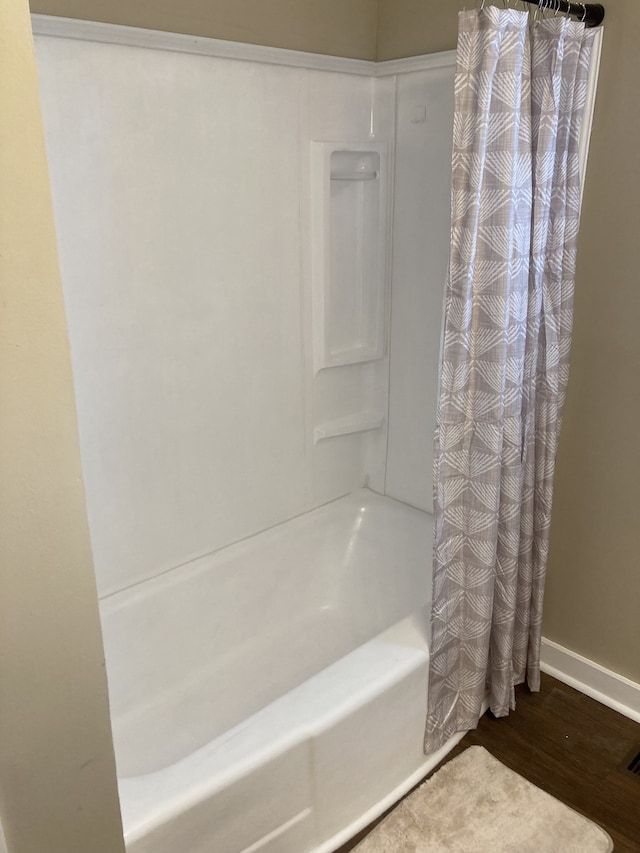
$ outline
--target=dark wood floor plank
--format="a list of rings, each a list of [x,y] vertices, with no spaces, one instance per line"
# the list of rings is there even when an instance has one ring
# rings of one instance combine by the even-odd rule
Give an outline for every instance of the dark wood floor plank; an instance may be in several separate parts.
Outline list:
[[[634,748],[640,749],[640,725],[554,679],[543,674],[540,693],[532,694],[523,685],[516,690],[517,712],[498,720],[486,714],[475,731],[469,732],[447,758],[446,762],[473,744],[484,746],[500,761],[542,789],[602,826],[613,838],[616,853],[640,853],[640,779],[623,773],[619,769]],[[340,849],[337,853],[349,853],[356,840]],[[370,826],[359,838],[371,831]]]
[[[467,735],[460,745],[461,749],[471,743],[479,743],[487,748],[500,760],[541,788],[597,822],[617,838],[618,848],[640,851],[640,782],[619,772],[618,767],[636,743],[640,743],[640,726],[572,689],[552,679],[544,678],[541,694],[529,694],[525,687],[518,690],[518,711],[503,720],[484,718],[476,731]]]

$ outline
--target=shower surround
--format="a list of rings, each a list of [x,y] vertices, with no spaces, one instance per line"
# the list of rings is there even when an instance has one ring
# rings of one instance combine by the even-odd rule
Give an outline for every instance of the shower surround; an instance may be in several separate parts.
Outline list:
[[[448,256],[453,56],[378,64],[35,16],[36,48],[77,400],[85,489],[100,600],[125,839],[129,853],[330,851],[390,805],[438,760],[421,754],[427,677],[431,544],[431,462],[442,295]]]

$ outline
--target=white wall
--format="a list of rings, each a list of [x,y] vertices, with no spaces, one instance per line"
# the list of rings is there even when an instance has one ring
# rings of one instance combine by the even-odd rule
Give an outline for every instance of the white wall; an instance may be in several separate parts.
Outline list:
[[[182,53],[39,35],[36,43],[62,273],[72,351],[83,466],[96,571],[101,596],[121,589],[284,520],[363,485],[371,472],[382,489],[386,431],[332,439],[313,446],[313,423],[349,414],[353,406],[386,408],[388,360],[311,373],[308,216],[310,140],[369,141],[374,101],[372,80],[365,76],[314,71]],[[393,112],[389,97],[374,120],[375,139],[390,141]]]
[[[391,320],[389,433],[385,490],[387,494],[428,511],[432,508],[432,461],[436,408],[442,309],[449,254],[450,230],[450,188],[454,66],[449,66],[397,75],[396,146]]]

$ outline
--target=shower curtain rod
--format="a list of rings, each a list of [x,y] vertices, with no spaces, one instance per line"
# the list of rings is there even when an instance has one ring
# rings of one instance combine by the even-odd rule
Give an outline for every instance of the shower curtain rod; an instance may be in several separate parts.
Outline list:
[[[601,4],[568,2],[568,0],[522,0],[524,2],[535,5],[544,10],[548,10],[565,13],[577,18],[579,21],[583,21],[587,27],[595,27],[600,25],[604,19],[605,15],[605,9]]]

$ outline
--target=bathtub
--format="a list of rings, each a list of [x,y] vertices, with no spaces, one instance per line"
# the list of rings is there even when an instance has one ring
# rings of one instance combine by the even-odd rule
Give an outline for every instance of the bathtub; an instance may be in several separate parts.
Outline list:
[[[427,759],[422,752],[428,665],[428,617],[432,518],[423,511],[363,489],[234,545],[103,599],[101,609],[122,814],[127,853],[329,853],[364,827],[436,765],[457,740]]]

